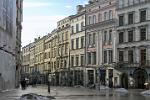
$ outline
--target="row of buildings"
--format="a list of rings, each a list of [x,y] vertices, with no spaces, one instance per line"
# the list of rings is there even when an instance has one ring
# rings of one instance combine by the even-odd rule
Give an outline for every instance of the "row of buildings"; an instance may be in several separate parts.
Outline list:
[[[37,78],[39,83],[47,82],[47,78],[50,73],[52,80],[52,84],[57,85],[65,85],[70,86],[79,85],[88,86],[97,83],[103,85],[107,85],[110,87],[116,87],[120,86],[126,88],[130,87],[141,88],[145,88],[144,83],[150,81],[150,0],[89,0],[88,4],[84,5],[77,5],[77,14],[69,16],[57,22],[57,28],[47,35],[41,38],[37,38],[34,42],[22,48],[23,55],[23,59],[22,74],[32,80]]]
[[[23,20],[22,18],[23,8],[23,0],[0,0],[0,90],[9,89],[11,89],[19,86],[20,73],[21,63],[21,34],[22,26],[21,24]]]

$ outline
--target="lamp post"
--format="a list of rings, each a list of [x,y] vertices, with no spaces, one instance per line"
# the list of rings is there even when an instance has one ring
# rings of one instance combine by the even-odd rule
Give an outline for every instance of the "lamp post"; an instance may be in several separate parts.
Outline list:
[[[51,79],[52,77],[50,73],[48,75],[48,92],[50,95],[50,91]]]

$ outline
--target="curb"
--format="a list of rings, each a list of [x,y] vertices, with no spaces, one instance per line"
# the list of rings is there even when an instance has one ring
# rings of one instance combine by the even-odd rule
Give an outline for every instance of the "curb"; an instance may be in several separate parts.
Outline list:
[[[14,91],[18,89],[8,89],[10,90],[7,89],[5,90],[0,90],[0,94],[1,93],[9,92]]]

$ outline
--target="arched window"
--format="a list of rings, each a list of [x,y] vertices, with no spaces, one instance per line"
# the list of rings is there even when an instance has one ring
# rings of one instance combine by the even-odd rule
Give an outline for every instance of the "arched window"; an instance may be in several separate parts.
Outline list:
[[[93,15],[93,24],[97,23],[96,22],[96,15]]]
[[[91,21],[92,20],[90,15],[88,19],[89,24],[92,24]]]
[[[109,12],[109,19],[112,19],[113,18],[113,14],[111,9]]]
[[[107,17],[107,12],[104,12],[104,20],[107,20],[108,16]]]

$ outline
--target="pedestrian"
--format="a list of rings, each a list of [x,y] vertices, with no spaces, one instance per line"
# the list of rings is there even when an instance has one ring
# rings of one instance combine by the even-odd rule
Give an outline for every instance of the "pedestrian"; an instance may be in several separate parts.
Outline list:
[[[22,90],[25,90],[26,84],[26,82],[24,78],[22,79],[21,80],[21,84]]]

